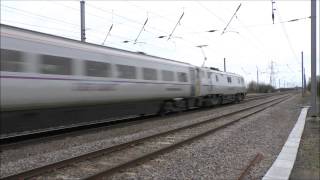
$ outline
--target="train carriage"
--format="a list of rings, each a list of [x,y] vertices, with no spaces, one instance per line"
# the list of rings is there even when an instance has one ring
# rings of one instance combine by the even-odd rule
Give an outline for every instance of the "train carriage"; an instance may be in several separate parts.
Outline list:
[[[191,107],[218,104],[223,101],[241,99],[245,94],[244,81],[241,76],[212,69],[196,67],[190,64],[148,55],[143,53],[126,51],[78,41],[23,29],[5,25],[1,25],[1,128],[1,133],[21,132],[30,130],[69,125],[89,123],[79,117],[91,117],[91,122],[103,119],[116,119],[122,117],[140,114],[153,114],[181,108],[187,109]],[[57,117],[59,113],[65,115]]]

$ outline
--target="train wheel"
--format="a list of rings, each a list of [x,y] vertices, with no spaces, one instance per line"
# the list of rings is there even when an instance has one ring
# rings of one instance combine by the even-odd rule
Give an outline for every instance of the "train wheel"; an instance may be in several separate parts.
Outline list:
[[[203,102],[202,99],[203,98],[196,98],[195,101],[195,106],[198,107],[202,107]]]
[[[241,101],[241,98],[239,94],[236,94],[235,98],[235,102],[238,103]]]
[[[224,97],[220,96],[218,98],[218,105],[222,105],[223,103],[223,98]]]
[[[185,110],[189,110],[190,108],[190,100],[189,99],[185,99]]]
[[[241,94],[241,101],[243,101],[245,97],[245,95],[243,94]]]
[[[160,109],[159,114],[160,116],[164,116],[169,113],[173,111],[173,103],[169,101],[166,102],[165,101]]]
[[[178,107],[178,112],[184,111],[188,109],[189,107],[188,108],[189,104],[188,106],[188,100],[185,99],[181,100],[178,104],[177,109]]]
[[[212,97],[207,97],[209,98],[206,98],[203,102],[202,106],[205,107],[212,107],[214,105]]]

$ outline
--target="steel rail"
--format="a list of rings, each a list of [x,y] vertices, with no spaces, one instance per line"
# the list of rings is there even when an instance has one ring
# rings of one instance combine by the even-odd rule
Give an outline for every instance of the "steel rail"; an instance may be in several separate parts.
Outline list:
[[[79,162],[88,159],[107,154],[113,152],[121,150],[138,144],[144,141],[148,140],[173,133],[183,130],[187,129],[219,119],[223,118],[243,112],[254,108],[260,106],[276,101],[281,99],[281,101],[268,106],[269,107],[281,102],[289,96],[281,96],[280,98],[276,98],[269,101],[265,102],[249,107],[243,108],[239,110],[229,113],[221,115],[211,118],[207,120],[177,128],[164,132],[162,132],[145,137],[129,142],[124,143],[107,148],[96,151],[75,157],[44,166],[27,171],[23,172],[13,175],[2,178],[5,179],[21,179],[28,178],[46,173],[73,163]],[[217,129],[222,129],[228,125],[225,125]],[[243,117],[237,120],[238,121],[246,117]],[[267,108],[267,107],[261,110],[258,110],[259,112]],[[168,150],[163,150],[159,152],[164,152]],[[194,140],[199,137],[195,137]],[[232,124],[236,122],[235,120]],[[183,142],[179,144],[184,144]],[[252,113],[254,114],[258,112]],[[201,137],[203,136],[205,135],[201,135]]]
[[[254,165],[258,163],[263,159],[263,155],[260,153],[258,153],[250,162],[246,167],[244,170],[240,175],[238,179],[239,180],[243,180],[250,171],[250,170]]]

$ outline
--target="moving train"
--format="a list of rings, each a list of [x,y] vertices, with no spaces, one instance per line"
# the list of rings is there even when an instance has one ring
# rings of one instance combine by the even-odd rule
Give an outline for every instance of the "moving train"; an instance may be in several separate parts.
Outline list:
[[[243,100],[246,94],[244,78],[239,75],[220,71],[214,68],[202,68],[186,63],[144,54],[140,52],[132,52],[93,44],[10,26],[1,24],[1,132],[7,133],[27,131],[46,128],[87,123],[88,119],[92,121],[142,114],[166,113],[172,111],[219,104],[226,102]],[[63,116],[57,117],[61,111]]]

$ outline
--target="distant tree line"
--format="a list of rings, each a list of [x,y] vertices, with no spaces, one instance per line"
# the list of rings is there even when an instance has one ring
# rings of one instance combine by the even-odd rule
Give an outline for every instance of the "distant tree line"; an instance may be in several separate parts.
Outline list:
[[[251,81],[248,85],[247,92],[250,93],[266,93],[275,92],[275,88],[272,86],[268,84],[261,83],[257,84],[255,81]]]
[[[283,91],[291,89],[297,89],[295,88],[285,88],[277,89],[269,84],[261,83],[257,84],[255,81],[251,81],[248,85],[247,90],[248,93],[269,93],[274,92],[278,90]],[[317,76],[317,93],[319,97],[320,95],[320,76]],[[307,84],[307,90],[310,91],[311,91],[311,80],[310,78]]]

